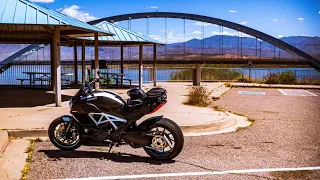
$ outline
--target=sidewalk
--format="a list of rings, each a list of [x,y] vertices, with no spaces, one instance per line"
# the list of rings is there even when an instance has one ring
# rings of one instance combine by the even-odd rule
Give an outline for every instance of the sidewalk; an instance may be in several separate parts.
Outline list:
[[[153,116],[163,115],[167,118],[171,119],[181,126],[193,126],[197,125],[210,124],[218,122],[222,122],[230,116],[227,113],[216,111],[209,107],[205,108],[185,105],[182,103],[186,97],[190,83],[159,83],[159,86],[167,89],[168,93],[168,102],[165,106],[155,113],[143,117],[142,120],[146,119]],[[0,129],[39,129],[47,129],[53,120],[63,115],[68,115],[70,110],[68,103],[68,101],[62,102],[62,107],[56,107],[52,104],[42,106],[19,108],[0,108],[0,112],[2,115],[0,118]],[[224,83],[203,83],[207,88],[209,92],[222,85]],[[127,99],[126,90],[120,89],[112,89],[125,99]],[[63,90],[62,94],[69,96],[76,93],[78,89],[71,89],[67,90]],[[152,87],[147,84],[144,88],[146,91]]]

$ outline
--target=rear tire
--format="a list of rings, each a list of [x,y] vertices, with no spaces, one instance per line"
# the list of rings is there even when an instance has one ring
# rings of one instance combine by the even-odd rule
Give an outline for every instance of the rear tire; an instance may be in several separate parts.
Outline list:
[[[162,118],[162,119],[156,122],[150,126],[146,129],[149,132],[156,128],[157,129],[161,128],[166,130],[171,133],[165,133],[167,138],[167,139],[173,137],[174,141],[174,147],[167,152],[162,152],[158,150],[150,149],[151,146],[152,148],[152,144],[151,143],[148,149],[148,147],[144,147],[145,152],[151,157],[158,160],[171,160],[177,156],[182,150],[184,143],[184,139],[183,134],[180,128],[175,122],[171,120],[166,118]],[[168,136],[173,135],[170,137]]]
[[[59,133],[59,135],[64,135],[65,133],[64,134],[63,130],[65,130],[63,126],[61,130],[62,132],[58,132],[59,129],[60,131],[60,127],[57,131],[57,127],[62,126],[60,125],[67,127],[67,125],[71,122],[66,122],[61,119],[62,118],[56,118],[50,125],[48,131],[48,135],[51,142],[58,148],[65,151],[71,151],[76,149],[80,147],[81,145],[82,132],[81,127],[78,126],[77,123],[73,123],[71,129],[74,129],[74,133],[77,133],[77,140],[73,143],[68,145],[63,142],[57,137]]]

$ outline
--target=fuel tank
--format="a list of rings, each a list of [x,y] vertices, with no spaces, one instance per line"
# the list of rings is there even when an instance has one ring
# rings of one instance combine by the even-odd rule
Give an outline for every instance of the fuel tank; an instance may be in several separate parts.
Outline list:
[[[100,91],[98,92],[94,92],[94,96],[90,95],[82,99],[81,103],[79,102],[74,102],[72,106],[71,112],[76,111],[79,113],[85,114],[92,113],[101,113],[101,112],[113,115],[124,118],[124,110],[125,102],[120,96],[113,92],[104,91]]]

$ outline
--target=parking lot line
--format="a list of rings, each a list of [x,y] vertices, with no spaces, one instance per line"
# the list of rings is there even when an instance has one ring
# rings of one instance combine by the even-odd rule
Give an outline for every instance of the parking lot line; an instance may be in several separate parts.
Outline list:
[[[278,89],[282,94],[287,95],[283,90],[279,89]]]
[[[303,91],[307,91],[305,92],[312,94],[313,96],[317,96],[317,95],[306,90]]]
[[[239,94],[254,95],[265,95],[265,92],[261,92],[247,91],[239,91]]]
[[[306,90],[296,89],[278,89],[281,93],[287,96],[317,96],[317,95]]]
[[[78,178],[62,179],[65,180],[92,180],[113,179],[127,179],[144,178],[148,178],[169,177],[190,176],[197,176],[212,175],[216,175],[237,174],[256,173],[273,172],[294,171],[311,171],[320,170],[320,167],[299,167],[297,168],[280,168],[260,169],[250,169],[238,170],[218,171],[197,172],[193,172],[173,173],[153,174],[146,174],[134,175],[114,176],[94,177],[82,178]]]

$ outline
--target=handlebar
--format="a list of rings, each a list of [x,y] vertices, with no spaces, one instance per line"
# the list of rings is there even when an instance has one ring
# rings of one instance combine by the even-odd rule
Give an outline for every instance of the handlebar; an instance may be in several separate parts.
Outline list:
[[[96,82],[100,82],[100,79],[102,79],[99,70],[98,72],[99,78],[95,78],[89,79],[89,83],[88,81],[85,81],[85,85],[83,86],[82,87],[82,91],[86,94],[88,93],[92,95],[93,96],[94,96],[93,91],[93,89],[92,84]]]

